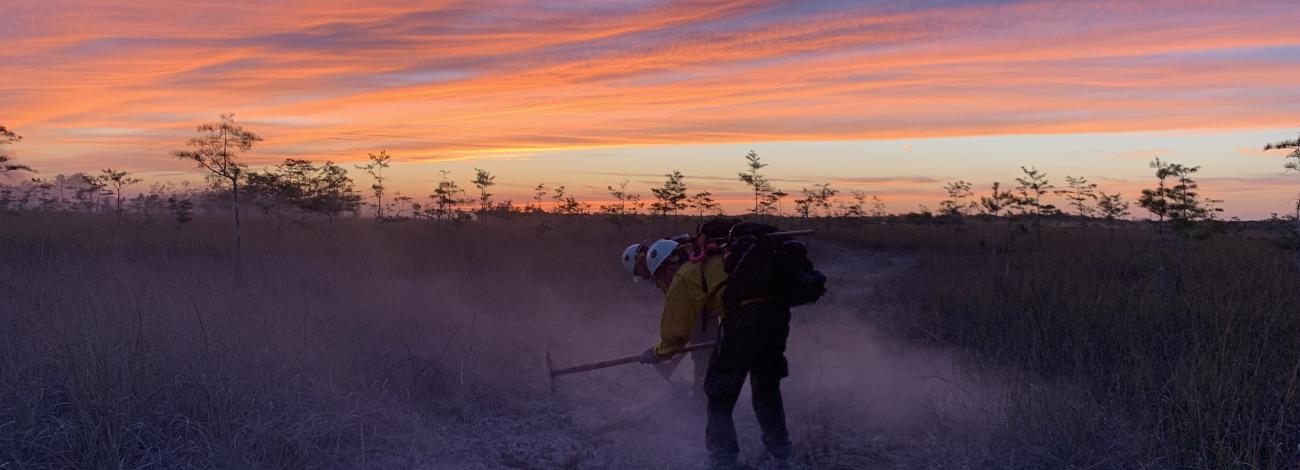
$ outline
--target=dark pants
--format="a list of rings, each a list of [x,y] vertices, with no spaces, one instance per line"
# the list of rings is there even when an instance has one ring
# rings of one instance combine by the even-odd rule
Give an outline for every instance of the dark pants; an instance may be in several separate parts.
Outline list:
[[[706,442],[711,465],[715,468],[729,468],[735,465],[739,452],[739,448],[732,414],[747,376],[750,380],[753,408],[762,432],[762,440],[769,453],[777,459],[790,458],[791,444],[786,425],[784,407],[780,386],[780,380],[788,375],[788,366],[784,353],[788,331],[789,309],[765,309],[763,321],[738,321],[736,325],[724,326],[719,346],[712,357],[705,382],[705,391],[708,397],[708,420],[706,428]],[[759,314],[752,311],[743,313]]]

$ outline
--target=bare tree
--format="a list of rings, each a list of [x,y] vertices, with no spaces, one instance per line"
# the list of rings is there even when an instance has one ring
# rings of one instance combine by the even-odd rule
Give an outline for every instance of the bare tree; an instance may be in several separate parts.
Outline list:
[[[1300,171],[1300,138],[1288,140],[1268,144],[1264,147],[1264,151],[1277,149],[1284,150],[1288,149],[1292,150],[1289,154],[1284,157],[1285,161],[1284,166],[1288,171]]]
[[[1222,229],[1222,225],[1216,219],[1215,214],[1221,210],[1218,206],[1219,200],[1201,198],[1198,185],[1191,176],[1199,171],[1199,166],[1187,166],[1163,161],[1156,157],[1149,165],[1154,170],[1158,183],[1156,188],[1143,189],[1137,203],[1157,217],[1158,239],[1163,246],[1167,241],[1167,225],[1177,236],[1176,250],[1168,269],[1164,263],[1159,265],[1164,290],[1181,290],[1184,285],[1184,262],[1189,239],[1201,239],[1210,237]]]
[[[143,191],[127,202],[129,206],[137,212],[143,215],[145,224],[151,224],[156,220],[155,215],[166,208],[166,200],[167,196],[175,191],[173,185],[169,182],[153,183],[147,191]]]
[[[829,214],[831,206],[831,200],[838,192],[838,190],[831,188],[829,183],[813,185],[813,189],[806,188],[802,188],[803,198],[795,200],[796,206],[796,211],[802,218],[807,218],[815,214],[817,209],[822,209],[824,213]]]
[[[992,185],[989,196],[981,196],[979,204],[980,208],[983,213],[993,217],[997,217],[1002,215],[1002,211],[1006,210],[1013,206],[1015,202],[1015,196],[1008,191],[1000,190],[1000,183],[995,181]]]
[[[567,195],[567,191],[565,185],[560,185],[554,189],[554,194],[550,197],[555,201],[555,205],[552,210],[557,214],[563,212],[562,206],[563,202]]]
[[[314,174],[310,185],[311,191],[306,194],[305,209],[310,212],[325,215],[331,222],[345,213],[351,213],[355,215],[359,212],[362,202],[362,196],[356,192],[353,181],[348,175],[346,169],[327,160],[323,165],[319,166]]]
[[[544,199],[548,193],[544,183],[540,183],[534,188],[533,199],[532,197],[533,203],[530,205],[529,210],[536,213],[544,212],[542,205]]]
[[[561,185],[556,188],[552,197],[556,204],[552,211],[557,214],[570,215],[579,215],[585,213],[589,208],[589,204],[579,202],[573,195],[567,193],[565,186]]]
[[[854,190],[850,192],[852,202],[845,204],[841,202],[841,216],[846,217],[863,217],[867,216],[867,200],[868,196],[866,192],[861,190]]]
[[[12,158],[0,151],[0,176],[7,176],[10,172],[20,171],[35,172],[29,166],[12,163]],[[21,141],[22,137],[18,135],[13,131],[3,126],[0,126],[0,146],[13,144]]]
[[[831,188],[830,183],[823,183],[814,185],[815,198],[814,203],[815,207],[822,209],[823,213],[829,215],[832,205],[832,200],[839,192],[839,190]]]
[[[74,192],[74,198],[80,207],[88,211],[93,212],[99,208],[99,198],[105,185],[98,178],[79,173],[73,176],[80,178],[79,183]]]
[[[67,203],[65,195],[67,189],[71,186],[75,185],[79,179],[76,175],[70,176],[60,174],[55,176],[55,183],[58,189],[58,206],[60,210],[65,210],[67,207]]]
[[[762,214],[773,214],[779,217],[783,214],[781,206],[781,200],[790,195],[782,190],[769,186],[769,191],[763,195],[760,205]]]
[[[697,211],[699,217],[704,218],[707,213],[717,212],[721,206],[713,199],[711,193],[707,191],[701,191],[691,196],[687,201],[688,206]]]
[[[463,197],[465,191],[459,187],[457,183],[449,178],[450,172],[446,170],[439,171],[441,178],[438,185],[430,197],[434,200],[435,206],[434,211],[432,215],[439,220],[447,219],[460,220],[461,216],[459,206],[467,201]]]
[[[30,181],[31,192],[36,196],[35,198],[38,208],[43,211],[49,211],[54,209],[57,205],[57,197],[54,190],[55,184],[39,178],[32,178]],[[26,197],[30,201],[31,197]]]
[[[656,199],[651,205],[651,210],[656,213],[663,215],[677,215],[680,210],[686,207],[684,202],[687,198],[687,189],[684,181],[684,177],[681,172],[675,170],[665,175],[666,179],[663,186],[651,189]]]
[[[795,214],[805,219],[809,218],[812,214],[813,208],[813,204],[815,196],[812,191],[805,187],[801,189],[802,197],[794,200],[795,206],[794,210]]]
[[[1000,183],[996,181],[992,183],[989,195],[980,197],[979,208],[985,214],[995,219],[1015,205],[1016,197],[1011,192],[1000,189]],[[989,224],[991,253],[990,260],[990,269],[995,270],[998,251],[997,247],[996,220]],[[1008,233],[1010,237],[1011,219],[1007,218]]]
[[[1129,203],[1123,200],[1120,193],[1108,194],[1101,192],[1099,196],[1096,209],[1103,219],[1109,222],[1113,222],[1114,220],[1121,219],[1129,214]]]
[[[174,194],[167,199],[168,210],[172,212],[175,218],[178,228],[193,220],[192,213],[194,205],[188,196],[183,196],[178,194]]]
[[[403,213],[404,208],[412,206],[413,197],[403,195],[400,191],[395,191],[394,194],[392,207],[396,210],[388,217],[394,220],[407,220]]]
[[[561,212],[567,215],[580,215],[588,213],[591,207],[590,203],[580,202],[573,196],[569,194],[563,201],[561,208]]]
[[[1160,234],[1164,235],[1166,225],[1170,225],[1175,233],[1182,237],[1205,235],[1192,230],[1202,221],[1213,219],[1215,213],[1222,211],[1216,206],[1217,201],[1202,198],[1199,192],[1199,185],[1191,176],[1199,171],[1199,166],[1186,166],[1176,163],[1165,162],[1156,157],[1150,164],[1151,168],[1156,170],[1157,188],[1143,189],[1137,204],[1157,217],[1157,224]]]
[[[123,190],[125,188],[141,182],[142,179],[130,176],[128,172],[124,171],[115,171],[110,168],[102,170],[102,174],[97,177],[100,183],[106,187],[111,187],[116,202],[115,207],[117,216],[120,220],[122,213],[122,203],[124,199]]]
[[[361,169],[371,176],[374,182],[371,186],[372,193],[376,199],[375,209],[377,218],[382,221],[385,217],[383,199],[386,189],[384,183],[387,178],[382,175],[383,170],[390,166],[391,156],[387,155],[386,150],[381,150],[378,154],[368,153],[369,163],[365,165],[356,165],[356,168]]]
[[[229,183],[235,220],[236,254],[242,253],[241,225],[239,207],[239,184],[245,172],[246,165],[239,161],[238,157],[243,153],[251,150],[255,143],[262,140],[260,136],[235,123],[233,113],[221,114],[219,121],[201,125],[196,128],[199,136],[190,139],[186,144],[191,150],[179,150],[172,152],[177,158],[193,162],[202,170],[209,179],[221,185]]]
[[[321,165],[317,165],[308,160],[296,159],[286,159],[284,163],[260,172],[252,171],[245,175],[244,189],[253,200],[268,213],[277,206],[286,206],[298,209],[301,213],[325,215],[331,222],[346,212],[358,213],[362,202],[362,196],[356,192],[354,184],[344,168],[328,161]]]
[[[960,218],[965,215],[967,210],[975,206],[974,202],[967,202],[967,200],[973,198],[972,187],[972,183],[962,180],[948,183],[943,187],[947,194],[948,198],[940,203],[940,214],[957,218]]]
[[[1044,196],[1050,193],[1054,187],[1049,181],[1046,174],[1041,172],[1035,168],[1027,168],[1022,166],[1023,177],[1016,178],[1017,184],[1017,196],[1015,200],[1015,207],[1019,209],[1021,214],[1034,216],[1034,227],[1037,239],[1041,241],[1042,234],[1041,229],[1041,216],[1055,214],[1057,210],[1054,205],[1044,202]]]
[[[487,213],[493,209],[492,198],[493,194],[487,191],[495,184],[495,176],[483,169],[475,168],[475,178],[472,182],[479,192],[479,197],[478,199],[480,207],[479,213],[481,218],[485,221]]]
[[[761,204],[764,195],[770,194],[773,190],[771,185],[766,178],[758,171],[767,166],[766,162],[762,164],[760,156],[751,149],[745,156],[747,163],[747,171],[739,173],[739,179],[753,190],[754,194],[754,208],[752,212],[755,215],[762,215],[763,209]]]
[[[608,216],[610,221],[618,227],[622,227],[630,221],[632,216],[638,214],[642,204],[640,200],[640,195],[629,192],[627,188],[630,183],[627,179],[615,186],[607,186],[608,193],[614,200],[609,204],[599,206],[600,211]]]
[[[1076,215],[1085,218],[1090,218],[1095,214],[1096,208],[1092,204],[1099,201],[1099,196],[1097,192],[1097,185],[1088,181],[1085,177],[1074,177],[1068,176],[1065,178],[1068,188],[1055,191],[1055,194],[1063,196],[1070,202],[1068,204],[1074,208]]]
[[[1293,171],[1300,171],[1300,138],[1297,138],[1269,144],[1264,147],[1264,150],[1285,149],[1292,150],[1284,158],[1284,167],[1288,172]],[[1300,240],[1300,195],[1298,195],[1296,201],[1296,208],[1293,222],[1292,237],[1297,240]],[[1300,243],[1297,243],[1294,258],[1294,262],[1298,271],[1300,271]]]
[[[871,206],[870,215],[873,217],[883,217],[887,216],[887,207],[885,202],[876,195],[871,195]]]

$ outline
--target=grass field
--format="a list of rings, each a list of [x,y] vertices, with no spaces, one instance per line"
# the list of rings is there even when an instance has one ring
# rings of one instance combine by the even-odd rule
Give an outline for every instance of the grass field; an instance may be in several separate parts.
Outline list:
[[[1103,227],[1075,228],[1050,232],[1040,244],[1024,239],[1007,254],[992,260],[986,246],[961,245],[919,251],[917,267],[898,280],[897,291],[913,307],[900,322],[914,338],[966,348],[981,361],[1013,366],[1072,392],[1073,398],[1053,399],[1048,411],[1068,422],[1117,418],[1133,424],[1133,436],[1123,436],[1120,457],[1154,467],[1203,468],[1295,468],[1300,462],[1300,375],[1300,280],[1288,253],[1274,247],[1271,239],[1250,232],[1199,242],[1161,241],[1142,226],[1111,231]],[[1072,435],[1052,435],[1043,449],[1064,456],[1071,455]]]
[[[204,217],[185,227],[73,215],[29,213],[0,219],[0,468],[386,468],[593,468],[646,465],[667,457],[623,452],[620,442],[676,425],[672,414],[644,420],[658,427],[585,423],[584,403],[602,420],[640,398],[659,379],[634,370],[570,381],[571,389],[551,398],[539,357],[549,350],[567,362],[638,352],[653,340],[660,298],[653,289],[630,282],[615,263],[622,247],[646,237],[689,231],[690,221],[653,220],[619,229],[599,219],[553,218],[545,232],[532,219],[469,224],[377,223],[360,219],[302,225],[256,220],[246,224],[242,262],[236,264],[227,221]],[[794,325],[791,417],[802,462],[809,468],[897,467],[1002,468],[1295,468],[1300,429],[1296,394],[1300,369],[1300,282],[1287,254],[1249,233],[1192,243],[1160,242],[1145,227],[1048,227],[1041,242],[1023,236],[1008,245],[1003,224],[920,225],[788,220],[782,225],[817,225],[815,261],[833,271],[839,293]],[[935,411],[938,420],[885,411],[905,404],[931,410],[953,407],[910,383],[930,368],[967,395],[970,411]],[[703,447],[694,437],[669,441],[687,456]],[[831,419],[860,409],[875,425]],[[1003,251],[991,255],[992,236]]]

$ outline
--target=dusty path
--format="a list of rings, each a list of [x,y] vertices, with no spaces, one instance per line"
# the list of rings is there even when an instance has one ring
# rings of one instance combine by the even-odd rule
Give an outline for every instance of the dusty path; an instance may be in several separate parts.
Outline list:
[[[964,431],[985,387],[961,373],[947,352],[921,348],[881,335],[872,321],[896,308],[877,294],[887,280],[910,261],[901,254],[836,247],[815,246],[814,259],[831,280],[829,296],[817,305],[796,309],[788,351],[792,372],[784,384],[790,426],[799,462],[807,469],[914,468],[920,465],[956,468],[976,444]],[[687,359],[675,373],[676,389],[669,387],[651,368],[633,365],[562,378],[557,396],[540,393],[522,400],[526,404],[506,409],[481,409],[438,430],[443,444],[431,468],[629,468],[702,468],[705,461],[702,404],[683,391],[692,365]],[[611,350],[637,352],[653,340],[656,318],[629,321],[615,317],[589,326],[594,331],[627,331],[623,336],[591,336],[590,341],[608,343]],[[746,390],[737,409],[736,419],[741,438],[743,460],[761,466],[764,458]],[[570,355],[556,357],[560,365],[605,357]],[[541,371],[535,380],[544,385],[546,376]]]

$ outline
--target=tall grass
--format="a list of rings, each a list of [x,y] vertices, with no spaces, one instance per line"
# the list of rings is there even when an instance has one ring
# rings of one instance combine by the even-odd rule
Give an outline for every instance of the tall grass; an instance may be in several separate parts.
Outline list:
[[[1063,420],[1078,420],[1071,408],[1090,408],[1094,419],[1112,413],[1128,425],[1130,435],[1110,437],[1128,443],[1100,449],[1118,454],[1090,460],[1106,466],[1200,468],[1295,468],[1300,462],[1300,382],[1300,278],[1286,256],[1266,239],[1240,235],[1193,243],[1161,242],[1142,227],[1053,229],[1040,244],[1024,239],[993,262],[980,230],[955,235],[950,228],[936,228],[930,237],[951,240],[918,253],[915,266],[896,283],[897,291],[914,309],[897,319],[916,338],[968,348],[986,363],[1009,365],[1030,372],[1042,381],[1078,394],[1057,393],[1035,409]],[[1071,462],[1064,448],[1038,448],[1043,464]],[[1062,421],[1057,429],[1078,425]]]
[[[434,426],[476,407],[513,405],[511,398],[541,394],[545,386],[540,350],[575,340],[572,325],[620,314],[609,306],[649,306],[655,294],[618,276],[615,256],[633,236],[604,225],[559,221],[541,239],[522,223],[436,227],[422,223],[380,225],[364,219],[299,227],[254,220],[246,225],[244,260],[236,267],[228,226],[221,220],[200,220],[179,229],[167,224],[147,226],[79,215],[28,214],[0,217],[0,449],[0,468],[250,468],[409,467],[429,460],[443,444]]]
[[[365,219],[305,226],[253,219],[246,228],[243,263],[235,263],[228,225],[203,217],[188,226],[144,225],[88,215],[26,214],[0,217],[0,468],[269,468],[408,467],[426,464],[456,443],[439,429],[478,410],[522,407],[520,399],[547,393],[539,359],[545,350],[566,351],[571,358],[610,356],[612,345],[640,344],[653,335],[654,317],[624,318],[655,311],[662,299],[655,290],[629,283],[614,259],[625,245],[650,235],[689,232],[689,223],[653,222],[620,229],[597,219],[551,217],[544,231],[535,219],[484,224],[377,224]],[[978,450],[957,466],[1017,468],[1295,468],[1300,429],[1300,280],[1286,256],[1265,239],[1239,235],[1185,245],[1159,243],[1143,227],[1046,228],[1041,244],[1023,236],[992,259],[989,236],[1007,237],[1003,223],[932,226],[785,221],[784,227],[820,229],[816,240],[898,252],[907,266],[892,287],[903,303],[885,324],[922,342],[958,346],[982,372],[1008,370],[999,432],[986,438],[1001,448]],[[822,441],[809,446],[845,452]]]

